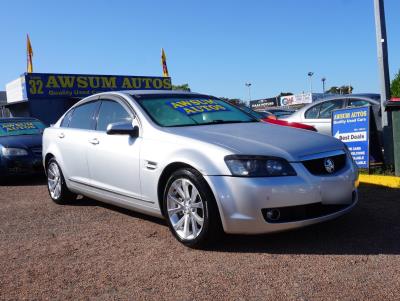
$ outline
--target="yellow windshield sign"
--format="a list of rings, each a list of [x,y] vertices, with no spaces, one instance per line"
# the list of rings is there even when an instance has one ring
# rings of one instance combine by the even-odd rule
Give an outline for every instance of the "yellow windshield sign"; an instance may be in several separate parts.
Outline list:
[[[0,124],[1,128],[7,132],[17,131],[21,130],[32,129],[37,129],[37,127],[31,122],[20,122],[16,123],[14,122],[11,122],[7,123],[2,123]]]
[[[211,99],[195,99],[191,100],[183,100],[173,101],[167,102],[172,108],[181,112],[187,115],[192,115],[201,113],[205,113],[223,111],[229,111],[229,109]]]

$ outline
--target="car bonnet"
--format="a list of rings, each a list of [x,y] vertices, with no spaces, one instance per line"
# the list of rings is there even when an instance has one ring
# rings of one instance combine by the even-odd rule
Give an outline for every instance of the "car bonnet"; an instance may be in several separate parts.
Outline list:
[[[303,157],[314,154],[343,149],[343,143],[337,139],[329,136],[316,133],[311,131],[258,122],[254,123],[246,123],[224,124],[182,127],[166,128],[165,130],[173,134],[213,144],[225,148],[230,152],[238,154],[255,155],[275,156],[284,158],[289,161],[301,161]]]

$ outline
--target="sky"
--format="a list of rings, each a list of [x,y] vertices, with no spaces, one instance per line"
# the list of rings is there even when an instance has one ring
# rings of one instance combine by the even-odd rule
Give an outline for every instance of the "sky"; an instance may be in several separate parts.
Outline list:
[[[5,85],[26,71],[26,34],[29,33],[34,53],[34,72],[59,73],[162,76],[162,68],[160,63],[161,47],[165,49],[168,67],[173,84],[188,83],[192,90],[222,97],[249,99],[248,89],[244,83],[251,82],[251,100],[275,96],[281,92],[301,93],[310,91],[308,72],[313,72],[313,92],[322,92],[321,78],[326,77],[326,87],[352,84],[355,93],[379,92],[379,82],[373,0],[278,0],[240,1],[236,0],[168,1],[119,1],[91,0],[83,1],[27,1],[3,1],[0,6],[0,90],[5,90]],[[400,0],[385,0],[385,5],[389,55],[389,66],[391,78],[400,70]]]

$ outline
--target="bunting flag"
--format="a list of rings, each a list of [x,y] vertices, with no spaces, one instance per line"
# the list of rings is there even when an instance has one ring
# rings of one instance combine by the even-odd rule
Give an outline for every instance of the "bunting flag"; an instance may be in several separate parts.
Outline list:
[[[28,73],[32,73],[33,71],[33,60],[32,62],[33,52],[32,47],[29,36],[27,33],[27,71]]]
[[[161,62],[163,70],[163,76],[165,77],[169,77],[169,75],[166,61],[166,57],[163,47],[162,49],[161,58]]]

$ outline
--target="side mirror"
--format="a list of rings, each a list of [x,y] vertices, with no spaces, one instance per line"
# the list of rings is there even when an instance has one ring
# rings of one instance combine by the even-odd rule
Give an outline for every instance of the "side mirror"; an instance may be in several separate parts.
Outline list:
[[[132,125],[132,122],[119,122],[115,123],[112,123],[107,126],[107,131],[105,132],[109,135],[129,135],[132,137],[138,137],[139,135],[139,127],[136,125]]]

